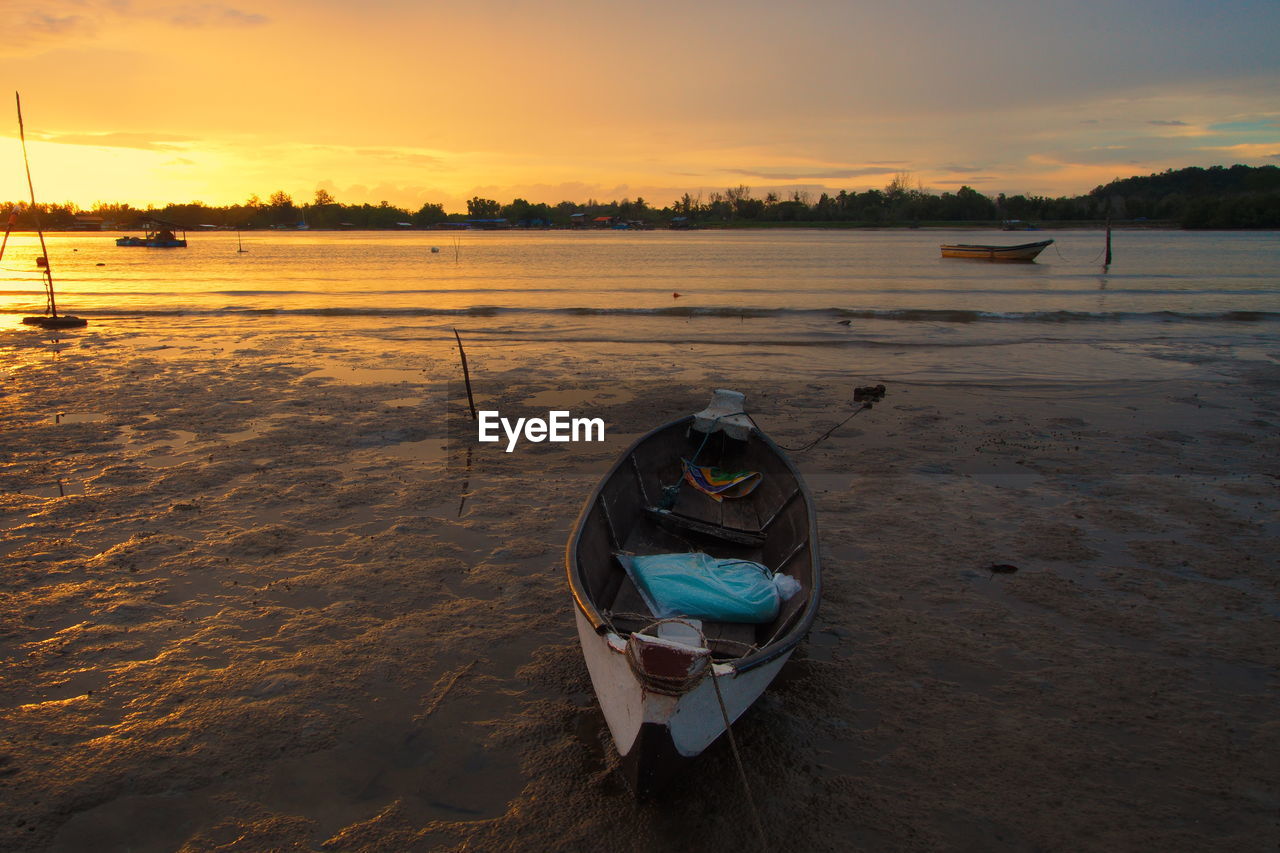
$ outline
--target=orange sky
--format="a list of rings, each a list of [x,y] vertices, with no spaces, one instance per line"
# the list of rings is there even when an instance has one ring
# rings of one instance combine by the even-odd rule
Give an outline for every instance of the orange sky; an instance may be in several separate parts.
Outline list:
[[[849,2],[722,0],[620,4],[566,0],[433,3],[426,0],[260,0],[252,5],[152,0],[7,0],[1,12],[0,77],[22,93],[33,171],[41,201],[227,204],[282,189],[304,202],[322,187],[344,202],[440,203],[459,212],[471,196],[551,202],[637,198],[662,207],[680,196],[745,184],[756,193],[878,188],[903,171],[932,192],[968,185],[987,193],[1079,194],[1111,179],[1190,165],[1280,163],[1279,63],[1272,39],[1280,29],[1280,5],[1272,1],[1218,4],[1137,0],[1122,8],[1095,0],[1054,7],[1021,2],[906,0],[877,7]],[[0,200],[26,196],[13,107],[0,106]]]

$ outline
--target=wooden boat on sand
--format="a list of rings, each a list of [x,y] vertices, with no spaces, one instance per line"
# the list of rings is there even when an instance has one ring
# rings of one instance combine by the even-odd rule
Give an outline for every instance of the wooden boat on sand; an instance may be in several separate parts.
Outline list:
[[[998,261],[1032,261],[1045,248],[1054,242],[1052,239],[1038,242],[1009,246],[1004,246],[977,244],[945,244],[941,246],[942,257],[976,259]]]
[[[567,571],[582,649],[597,697],[628,777],[639,796],[657,790],[711,744],[760,697],[809,630],[819,607],[821,581],[816,525],[810,494],[795,466],[744,412],[742,394],[718,390],[710,408],[654,429],[634,443],[611,468],[587,499],[566,549]],[[771,584],[779,593],[773,609],[735,609],[761,590],[760,584]],[[684,563],[673,575],[652,574],[653,564]],[[663,583],[674,579],[687,597],[673,601]],[[727,586],[738,601],[710,601]]]

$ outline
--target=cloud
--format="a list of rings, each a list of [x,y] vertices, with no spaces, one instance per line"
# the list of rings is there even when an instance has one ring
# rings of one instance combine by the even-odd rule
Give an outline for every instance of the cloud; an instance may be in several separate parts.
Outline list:
[[[895,168],[900,168],[904,164],[899,164],[868,167],[836,169],[792,169],[784,167],[768,167],[753,169],[725,169],[724,173],[765,180],[796,181],[831,180],[844,180],[861,177],[881,175]]]
[[[1243,135],[1264,133],[1269,134],[1280,130],[1280,121],[1275,118],[1269,118],[1230,121],[1211,124],[1208,129],[1217,132],[1239,134]]]
[[[23,22],[26,28],[37,33],[53,35],[59,35],[72,32],[90,27],[89,23],[83,16],[77,15],[56,16],[40,11],[32,11],[27,13]]]
[[[1158,126],[1181,127],[1189,126],[1187,122],[1176,120],[1150,120],[1146,123]]]
[[[195,140],[190,137],[161,135],[148,133],[108,132],[104,133],[52,134],[41,134],[37,137],[42,141],[57,144],[167,151],[182,149]]]
[[[19,55],[39,50],[45,46],[73,39],[93,36],[99,30],[95,16],[78,13],[60,14],[41,8],[29,8],[11,7],[0,11],[0,32],[4,32],[4,38],[0,42],[0,55]]]
[[[444,159],[438,156],[400,148],[381,147],[377,148],[363,148],[355,149],[351,152],[361,157],[391,160],[403,165],[439,167],[445,164]],[[334,150],[347,150],[334,148]]]
[[[1238,162],[1245,160],[1263,159],[1275,156],[1271,151],[1275,148],[1275,142],[1253,143],[1246,142],[1234,144],[1214,146],[1202,146],[1199,150],[1205,152],[1210,152],[1217,156],[1225,154],[1233,158]]]
[[[258,26],[268,23],[269,19],[263,15],[216,4],[206,3],[197,5],[176,7],[168,11],[167,18],[173,24],[187,28],[230,27],[249,27]]]
[[[1156,141],[1156,148],[1140,148],[1129,145],[1101,145],[1045,152],[1034,159],[1062,166],[1094,166],[1108,164],[1120,164],[1138,162],[1135,158],[1141,156],[1154,157],[1163,153]]]
[[[163,3],[138,3],[125,0],[5,0],[0,5],[0,32],[5,36],[0,42],[0,55],[23,55],[39,53],[57,47],[90,41],[116,33],[131,32],[141,23],[156,23],[188,29],[203,28],[243,28],[263,25],[271,21],[267,16],[216,3],[176,5]]]
[[[949,181],[941,179],[937,182],[943,185],[966,184],[964,185],[979,183],[989,183],[1006,180],[1004,177],[1000,176],[974,174],[964,175],[963,180],[951,180]]]

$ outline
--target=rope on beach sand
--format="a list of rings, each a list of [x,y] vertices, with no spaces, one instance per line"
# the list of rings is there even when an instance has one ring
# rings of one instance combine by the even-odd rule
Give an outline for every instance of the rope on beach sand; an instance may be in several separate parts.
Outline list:
[[[873,408],[874,403],[881,401],[887,392],[886,386],[881,385],[858,387],[854,389],[853,402],[862,404],[843,420],[812,441],[800,447],[790,447],[780,444],[776,445],[781,449],[792,453],[805,452],[830,436],[863,410]],[[751,423],[755,424],[753,418]]]
[[[790,447],[779,444],[778,447],[789,452],[797,453],[808,451],[822,441],[826,439],[847,423],[855,416],[866,409],[872,408],[871,403],[864,403],[853,411],[850,415],[817,438],[802,446],[798,447]]]
[[[721,693],[717,677],[712,672],[711,679],[725,726],[725,730],[737,768],[746,798],[748,809],[751,815],[760,843],[761,851],[768,850],[768,840],[755,805],[749,781],[745,771],[731,726],[731,722]]]
[[[428,717],[435,711],[460,678],[472,669],[478,661],[473,660],[454,672],[446,685],[432,700],[430,704],[426,709],[419,717],[420,719]]]
[[[662,688],[676,688],[679,695],[688,692],[705,678],[711,681],[724,724],[724,729],[727,736],[745,795],[747,806],[752,818],[762,851],[768,850],[768,840],[755,805],[751,788],[732,728],[732,722],[728,713],[719,684],[719,678],[714,671],[714,660],[708,660],[706,667],[683,679],[656,679],[652,674],[642,671],[629,648],[626,658],[633,672],[643,683]],[[680,618],[670,618],[653,621],[644,631],[655,629],[662,624],[676,622],[689,625],[687,620]],[[702,647],[707,648],[707,639],[700,628],[696,628]],[[656,680],[663,684],[654,684]]]

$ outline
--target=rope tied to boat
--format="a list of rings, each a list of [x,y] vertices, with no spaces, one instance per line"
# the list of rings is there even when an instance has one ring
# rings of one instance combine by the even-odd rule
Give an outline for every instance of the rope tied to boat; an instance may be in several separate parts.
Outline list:
[[[702,630],[685,619],[677,617],[654,620],[640,631],[633,631],[628,638],[628,648],[625,656],[632,672],[646,688],[669,695],[682,695],[694,689],[711,671],[714,663],[705,635]],[[655,632],[661,625],[673,623],[684,625],[695,631],[698,636],[700,647],[706,651],[705,665],[682,677],[669,677],[657,675],[643,669],[631,638],[637,635],[658,636]]]
[[[780,448],[789,452],[796,453],[808,451],[829,437],[862,411],[873,408],[874,403],[882,400],[887,392],[886,387],[882,384],[875,386],[867,386],[855,388],[853,397],[854,402],[861,403],[851,414],[821,435],[809,442],[799,447],[789,447],[779,444]]]
[[[768,850],[768,840],[755,804],[751,788],[732,728],[732,722],[719,683],[719,677],[714,671],[714,662],[705,634],[700,627],[678,617],[654,620],[640,632],[632,632],[632,638],[638,634],[657,636],[648,632],[657,630],[663,624],[676,623],[686,626],[697,633],[701,649],[706,652],[705,665],[681,678],[672,678],[657,676],[644,670],[639,662],[630,637],[626,657],[633,674],[649,689],[674,695],[682,695],[691,691],[709,676],[724,725],[724,731],[727,736],[745,795],[747,804],[762,850]]]
[[[690,459],[692,463],[696,464],[698,458],[711,436],[715,431],[715,427],[722,418],[744,415],[751,420],[750,414],[745,411],[723,413],[713,420],[710,428],[705,432],[701,443]],[[672,509],[677,501],[684,478],[682,477],[673,484],[662,487],[662,497],[659,503],[661,509]]]
[[[649,622],[644,628],[639,629],[642,633],[658,623],[653,621],[652,614],[621,611],[601,610],[601,616],[611,631],[621,637],[630,635],[633,631],[620,629],[614,624],[613,619],[619,619],[637,622]],[[703,638],[713,655],[713,664],[715,655],[719,650],[727,657],[731,651],[712,647],[722,647],[726,646],[735,647],[742,652],[734,657],[726,661],[722,660],[721,663],[730,663],[735,659],[740,659],[760,650],[758,643],[750,643],[723,637],[707,638],[704,632]],[[697,549],[691,544],[686,542],[691,552]],[[670,621],[682,621],[677,618]]]
[[[731,726],[729,715],[720,688],[718,680],[713,674],[712,683],[725,726],[725,730],[738,771],[747,801],[747,806],[752,818],[760,844],[762,850],[768,850],[768,841],[755,803],[750,785]]]
[[[1103,248],[1091,259],[1082,263],[1090,265],[1096,264],[1104,258],[1107,249]],[[1059,258],[1070,263],[1081,263],[1063,255],[1056,241],[1053,248]]]

